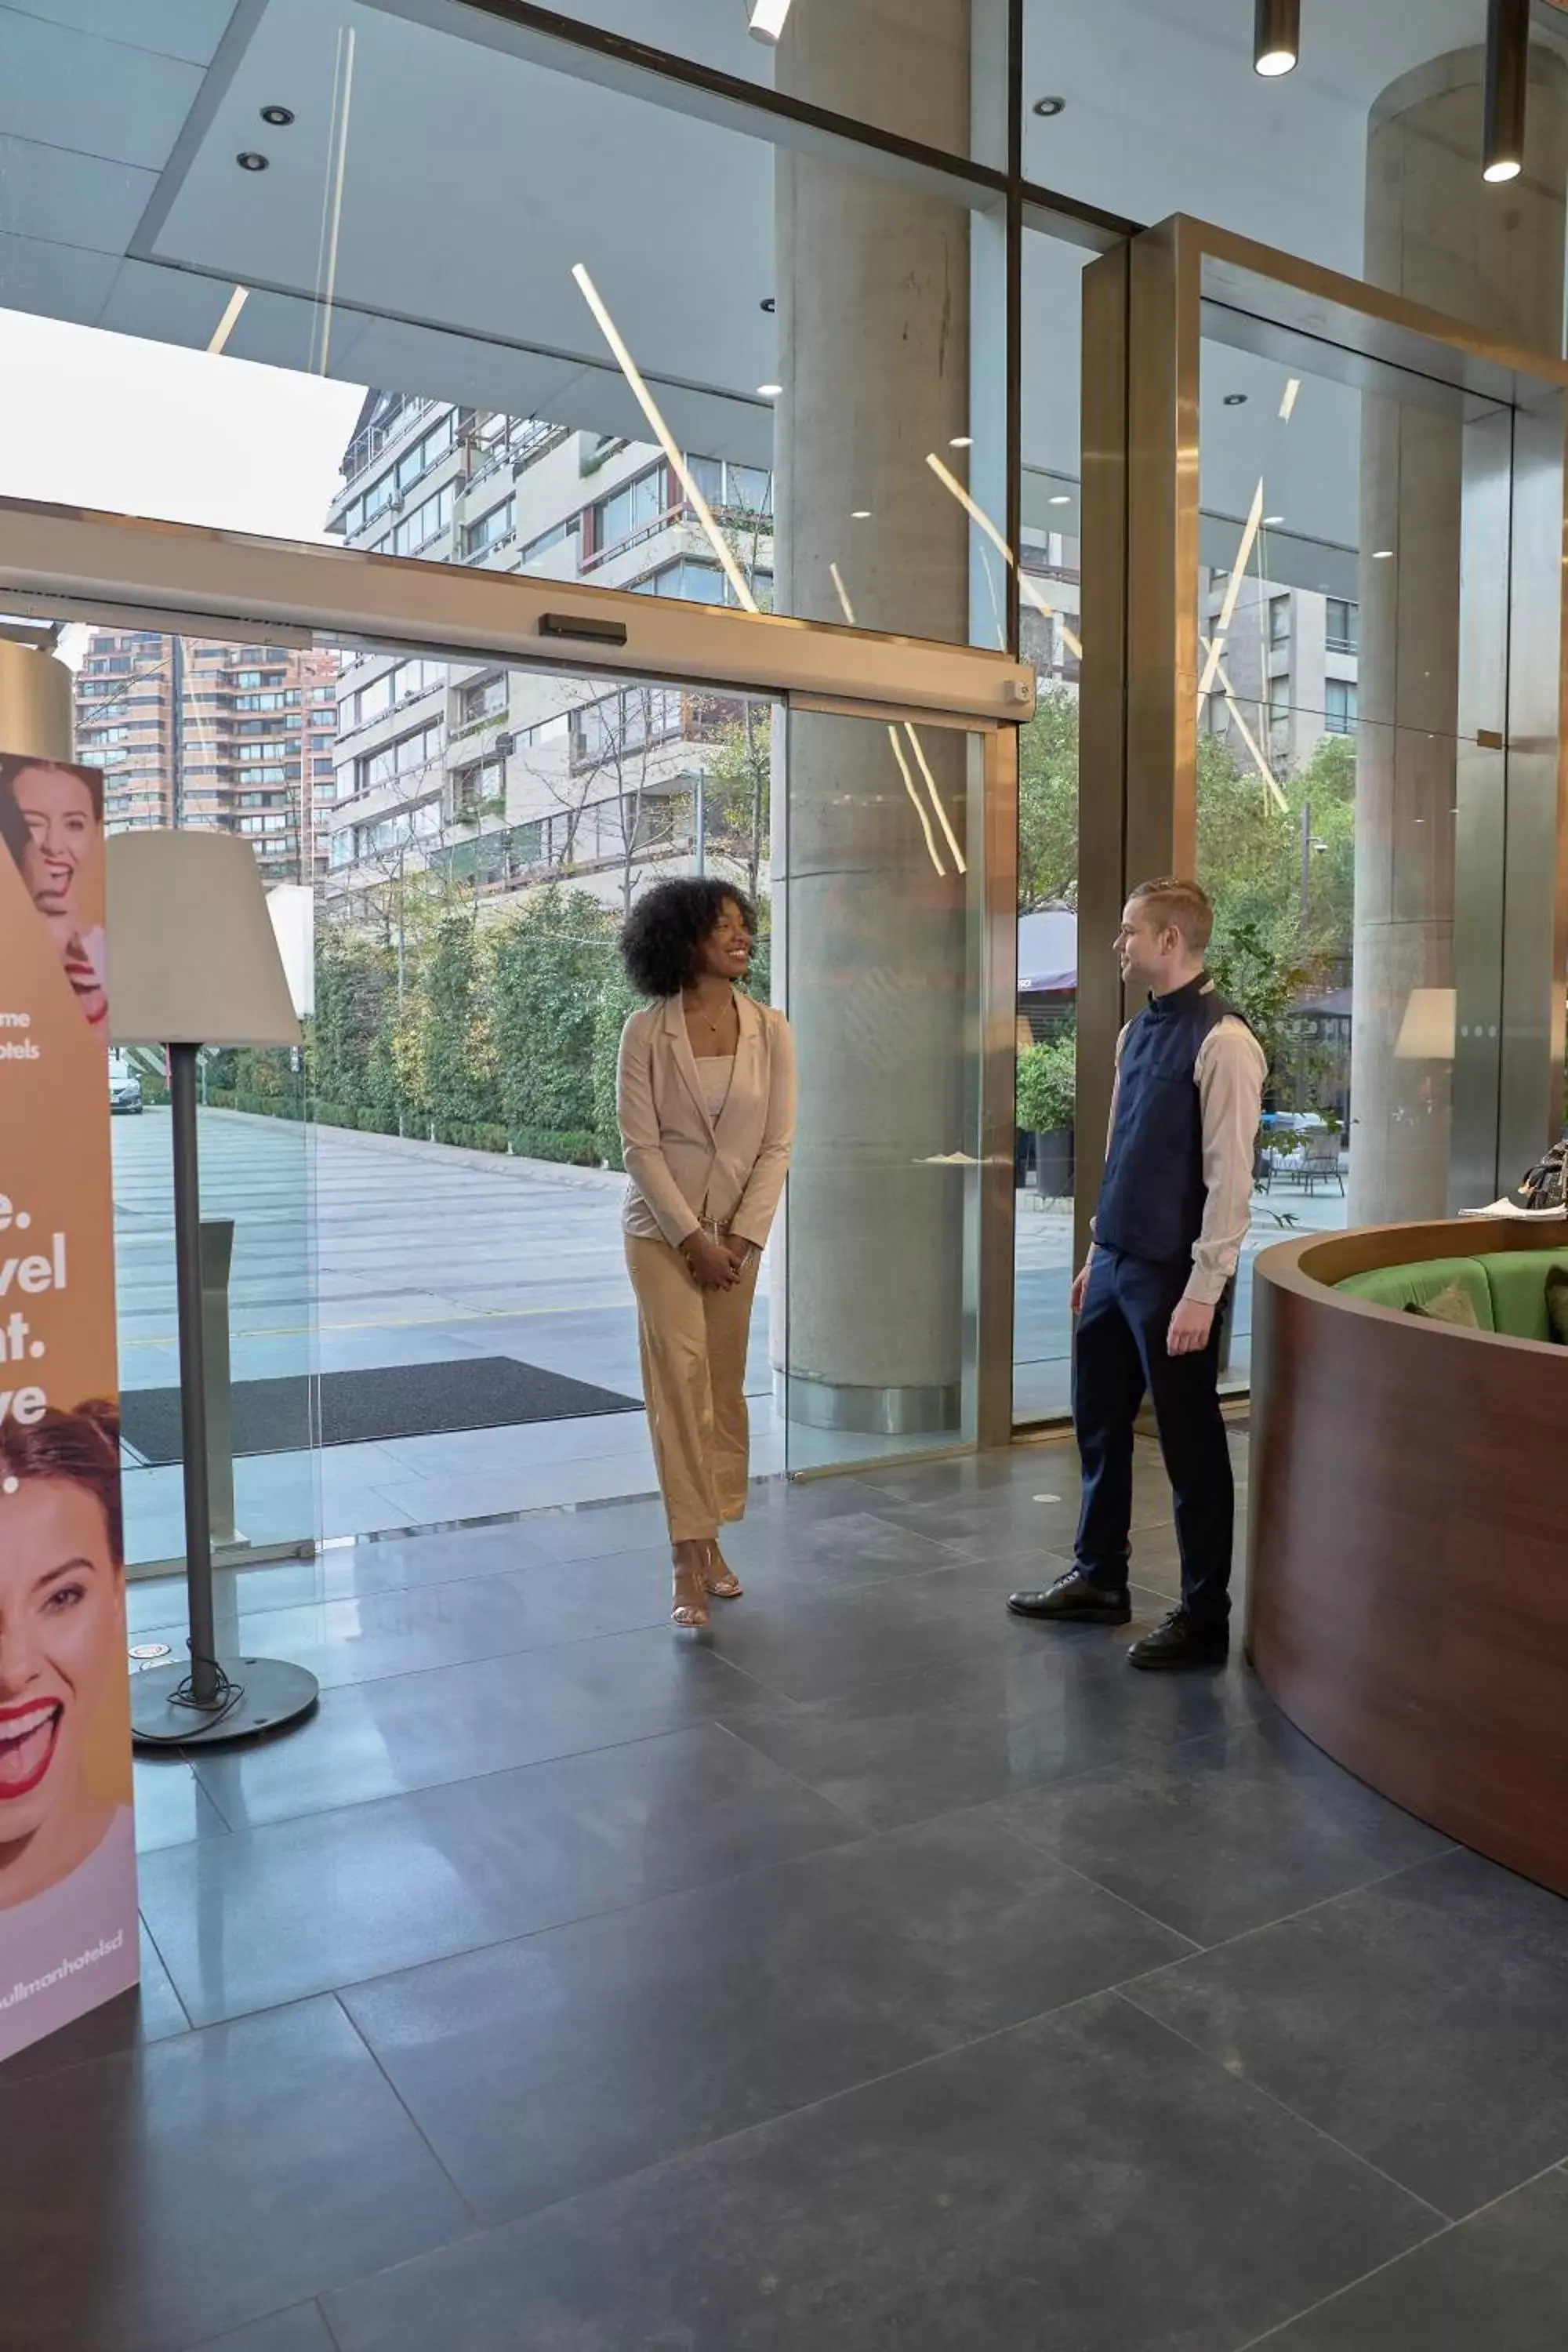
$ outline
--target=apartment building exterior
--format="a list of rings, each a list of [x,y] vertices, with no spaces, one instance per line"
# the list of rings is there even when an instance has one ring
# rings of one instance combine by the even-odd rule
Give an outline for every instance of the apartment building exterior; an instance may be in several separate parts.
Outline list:
[[[647,873],[686,872],[707,858],[702,781],[718,745],[744,722],[741,707],[684,690],[380,654],[353,659],[341,674],[336,787],[323,865],[328,905],[351,917],[385,882],[424,866],[442,870],[492,908],[552,880],[568,878],[611,907],[626,902]],[[537,421],[373,393],[343,462],[343,484],[328,527],[365,551],[719,603],[729,593],[723,572],[673,469],[658,448]],[[766,471],[692,454],[687,462],[762,605],[772,588],[771,479]]]
[[[146,630],[93,630],[77,676],[74,693],[75,740],[78,759],[104,770],[107,829],[113,831],[178,825],[232,831],[250,839],[267,884],[310,882],[325,858],[326,822],[336,790],[337,656],[332,653],[174,637]]]
[[[1210,640],[1224,630],[1223,677],[1205,700],[1205,722],[1245,764],[1249,756],[1244,726],[1281,780],[1300,772],[1326,737],[1353,737],[1358,724],[1359,604],[1353,593],[1334,594],[1250,575],[1240,583],[1226,623],[1231,575],[1215,569],[1205,573],[1201,603],[1204,635]]]

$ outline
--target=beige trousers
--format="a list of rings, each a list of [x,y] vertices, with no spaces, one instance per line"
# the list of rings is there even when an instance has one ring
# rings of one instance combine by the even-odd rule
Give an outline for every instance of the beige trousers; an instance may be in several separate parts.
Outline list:
[[[744,1381],[750,1321],[760,1259],[754,1252],[741,1279],[728,1290],[704,1291],[694,1282],[679,1251],[663,1240],[626,1235],[626,1256],[637,1303],[642,1376],[654,1453],[671,1542],[712,1540],[722,1524],[740,1519],[744,1514],[749,1467],[749,1432]]]

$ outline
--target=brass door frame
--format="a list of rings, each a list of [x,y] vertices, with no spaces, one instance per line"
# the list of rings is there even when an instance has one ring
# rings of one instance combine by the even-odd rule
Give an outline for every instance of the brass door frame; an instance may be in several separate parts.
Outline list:
[[[1149,875],[1193,870],[1196,848],[1200,350],[1208,335],[1368,390],[1411,374],[1511,407],[1516,417],[1512,524],[1506,590],[1512,656],[1506,728],[1506,816],[1494,843],[1466,845],[1498,868],[1477,881],[1508,908],[1496,989],[1500,1016],[1489,1066],[1496,1105],[1489,1164],[1518,1172],[1563,1114],[1563,979],[1568,970],[1568,776],[1560,739],[1568,677],[1563,608],[1564,414],[1568,362],[1181,215],[1099,257],[1084,271],[1082,520],[1085,596],[1081,684],[1076,1244],[1081,1257],[1098,1194],[1116,1034],[1125,1011],[1109,950],[1128,888]]]

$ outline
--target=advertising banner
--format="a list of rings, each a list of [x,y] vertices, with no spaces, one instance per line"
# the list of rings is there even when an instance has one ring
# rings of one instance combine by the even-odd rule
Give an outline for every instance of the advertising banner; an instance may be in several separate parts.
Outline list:
[[[101,775],[97,770],[0,752],[0,2062],[134,1984],[139,1974],[114,1304]]]

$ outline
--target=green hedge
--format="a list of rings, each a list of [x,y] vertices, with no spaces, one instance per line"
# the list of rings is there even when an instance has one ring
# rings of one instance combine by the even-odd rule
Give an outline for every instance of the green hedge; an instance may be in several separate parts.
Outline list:
[[[598,1137],[590,1131],[565,1131],[514,1127],[510,1137],[511,1151],[517,1156],[562,1164],[597,1168],[603,1156]]]
[[[508,1132],[504,1127],[491,1122],[437,1120],[430,1122],[430,1140],[452,1147],[503,1154],[509,1150]]]

